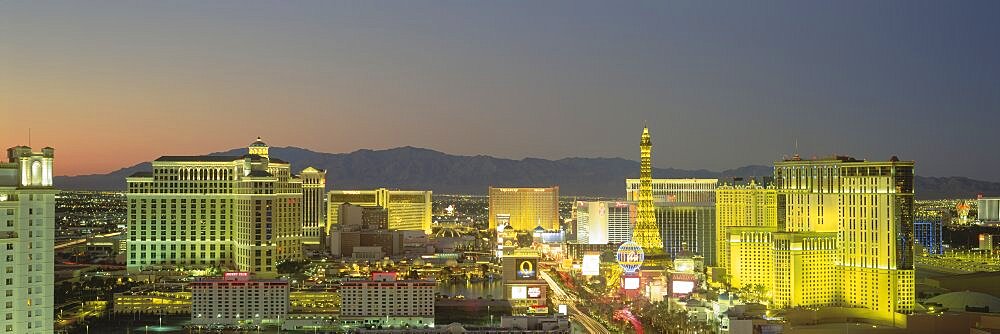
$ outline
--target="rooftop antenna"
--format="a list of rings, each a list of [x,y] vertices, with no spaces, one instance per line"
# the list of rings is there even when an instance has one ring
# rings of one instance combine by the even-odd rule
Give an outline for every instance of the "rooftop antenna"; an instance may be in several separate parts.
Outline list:
[[[28,131],[28,146],[31,147],[31,129],[29,126]]]

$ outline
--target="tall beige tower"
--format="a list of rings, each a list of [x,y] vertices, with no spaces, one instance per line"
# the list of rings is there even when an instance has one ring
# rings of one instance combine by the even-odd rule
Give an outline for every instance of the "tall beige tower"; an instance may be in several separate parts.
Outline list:
[[[52,184],[54,149],[46,147],[39,152],[33,152],[30,147],[20,146],[8,149],[8,162],[0,164],[0,302],[0,333],[53,333],[54,226],[55,196],[57,192]]]
[[[633,231],[633,241],[639,244],[648,253],[658,253],[662,251],[663,246],[655,215],[655,209],[653,201],[651,151],[652,147],[651,138],[647,127],[644,127],[641,137],[640,148],[640,179],[636,225]]]
[[[325,215],[326,207],[324,203],[326,194],[325,170],[308,167],[301,172],[299,176],[302,182],[302,191],[303,195],[302,210],[302,241],[304,245],[319,245],[323,239],[324,241],[323,228],[325,224]]]
[[[300,178],[292,174],[289,163],[270,156],[268,146],[258,138],[248,149],[248,154],[241,156],[163,156],[152,162],[152,172],[138,172],[126,178],[129,207],[128,218],[128,251],[127,268],[132,272],[143,268],[172,267],[218,267],[251,272],[262,278],[277,276],[277,265],[284,261],[301,259],[302,211],[303,192]]]

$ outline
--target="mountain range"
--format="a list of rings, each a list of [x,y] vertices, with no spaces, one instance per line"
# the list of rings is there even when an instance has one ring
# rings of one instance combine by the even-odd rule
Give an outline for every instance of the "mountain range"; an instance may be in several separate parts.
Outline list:
[[[624,197],[625,178],[638,178],[639,162],[620,158],[567,158],[555,160],[528,158],[518,160],[498,158],[484,155],[468,156],[452,155],[433,150],[408,146],[383,150],[362,149],[349,153],[324,153],[296,147],[271,147],[270,156],[290,162],[295,172],[310,166],[327,170],[327,189],[365,189],[383,187],[402,189],[429,189],[439,194],[486,194],[489,186],[505,187],[528,186],[560,186],[560,195],[581,196]],[[975,180],[963,177],[930,177],[914,176],[918,199],[972,198],[979,194],[1000,195],[1000,183]],[[59,189],[70,190],[118,191],[125,189],[125,177],[139,171],[151,171],[151,164],[146,162],[105,174],[54,177]],[[728,180],[734,177],[759,177],[772,175],[772,166],[751,165],[722,171],[692,170],[669,168],[654,168],[653,175],[657,178],[716,178]],[[208,155],[244,155],[247,149],[239,148]]]

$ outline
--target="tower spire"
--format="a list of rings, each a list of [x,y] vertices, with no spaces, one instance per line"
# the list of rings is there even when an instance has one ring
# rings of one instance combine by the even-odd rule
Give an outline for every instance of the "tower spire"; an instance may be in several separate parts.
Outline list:
[[[648,127],[644,124],[640,145],[640,181],[636,222],[632,237],[633,241],[639,244],[646,252],[657,253],[662,250],[663,246],[655,216],[655,209],[653,205],[652,186],[652,176],[651,153],[652,145]]]

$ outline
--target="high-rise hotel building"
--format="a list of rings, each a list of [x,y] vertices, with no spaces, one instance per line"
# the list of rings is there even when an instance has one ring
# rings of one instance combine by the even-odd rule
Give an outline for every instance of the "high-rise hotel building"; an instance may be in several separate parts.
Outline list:
[[[302,203],[302,243],[305,245],[318,245],[325,238],[324,231],[326,206],[325,201],[326,192],[325,171],[311,167],[306,167],[299,175],[302,185],[303,200]]]
[[[652,194],[654,203],[711,203],[715,202],[716,193],[715,191],[718,183],[718,179],[701,179],[691,178],[683,179],[679,178],[677,179],[652,179]],[[626,200],[632,202],[638,201],[639,190],[640,186],[640,179],[631,179],[626,179]]]
[[[249,146],[248,154],[241,156],[163,156],[152,162],[152,172],[139,172],[127,178],[128,220],[128,269],[133,271],[152,266],[217,266],[253,273],[262,278],[276,276],[276,265],[287,260],[296,260],[302,258],[302,179],[292,174],[289,163],[269,156],[268,146],[259,139]]]
[[[327,209],[327,225],[326,232],[330,234],[330,229],[339,222],[339,210],[342,204],[347,203],[363,207],[381,207],[387,211],[387,228],[391,230],[420,230],[427,234],[431,233],[432,205],[432,191],[391,190],[384,188],[371,190],[333,190],[328,192]]]
[[[836,247],[835,270],[830,272],[839,284],[837,305],[862,308],[877,312],[889,312],[910,313],[914,305],[914,225],[913,161],[901,161],[894,157],[888,161],[872,162],[839,156],[830,158],[814,160],[795,159],[776,163],[774,172],[778,196],[778,225],[790,232],[829,233],[834,241],[827,241],[826,236],[803,240],[803,250],[813,243],[817,248]]]
[[[775,281],[767,287],[776,307],[824,307],[831,306],[866,309],[872,317],[884,319],[894,313],[911,313],[914,305],[914,238],[913,175],[914,161],[900,161],[894,157],[888,161],[873,162],[838,156],[824,159],[806,160],[796,158],[775,163],[775,204],[776,226],[770,226],[771,195],[767,192],[758,192],[757,207],[749,210],[719,210],[719,221],[728,225],[730,272],[733,282],[760,282],[762,278],[773,275]],[[763,216],[763,226],[733,227],[730,223],[749,222],[739,216],[765,209]],[[773,270],[757,269],[772,263]],[[771,243],[771,248],[763,247],[767,242]],[[720,260],[726,254],[719,253]]]
[[[30,147],[19,146],[8,149],[8,162],[0,164],[0,333],[53,333],[53,306],[55,196],[57,192],[53,187],[53,169],[54,149],[46,147],[39,152],[33,152]]]
[[[624,202],[590,201],[577,201],[576,206],[576,228],[577,242],[583,244],[620,244],[631,240],[632,234],[632,227],[635,223],[637,208],[634,203]]]
[[[715,209],[717,179],[652,179],[651,184],[655,221],[657,225],[664,252],[674,258],[686,251],[702,257],[707,265],[715,265],[716,232]],[[626,193],[628,201],[638,201],[641,179],[626,179]]]
[[[545,188],[503,188],[489,187],[489,229],[496,229],[496,215],[509,215],[509,227],[517,231],[531,231],[540,226],[546,230],[552,231],[560,229],[559,218],[559,186]]]
[[[747,185],[723,185],[716,188],[715,205],[716,210],[715,237],[716,245],[715,260],[716,266],[724,268],[733,277],[739,276],[734,274],[730,254],[731,242],[741,242],[745,236],[752,245],[760,240],[752,230],[731,231],[732,229],[744,227],[751,228],[772,228],[764,231],[776,231],[777,223],[777,191],[772,187],[765,187],[752,180]],[[734,279],[732,283],[734,287],[741,287]],[[770,235],[763,238],[770,242]],[[731,237],[730,232],[734,232]]]

